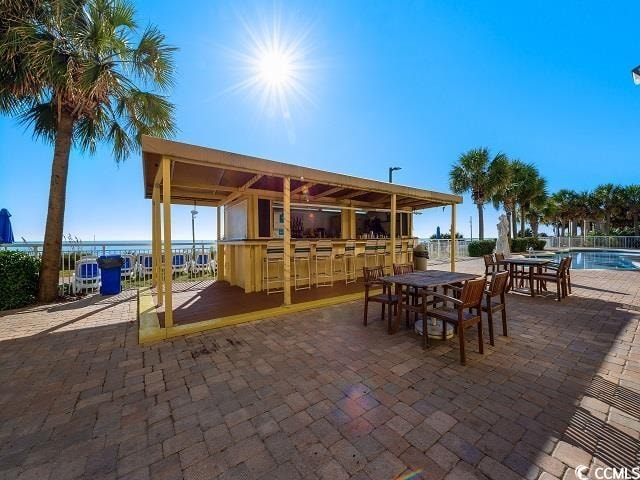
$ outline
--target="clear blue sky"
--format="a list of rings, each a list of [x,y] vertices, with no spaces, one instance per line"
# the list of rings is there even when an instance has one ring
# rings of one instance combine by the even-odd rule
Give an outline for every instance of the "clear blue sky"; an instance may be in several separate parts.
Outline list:
[[[640,89],[631,82],[630,69],[640,63],[638,32],[640,4],[634,1],[600,2],[565,1],[515,2],[433,2],[343,1],[258,3],[228,1],[198,3],[197,8],[187,8],[179,2],[136,1],[140,25],[155,23],[178,48],[176,86],[171,97],[177,106],[178,140],[376,179],[386,179],[388,165],[400,165],[403,169],[395,175],[398,183],[448,192],[448,169],[462,151],[483,145],[536,164],[548,180],[550,188],[589,189],[602,182],[639,182]],[[65,231],[84,239],[144,239],[150,236],[150,202],[143,199],[140,155],[135,155],[118,167],[105,148],[93,157],[74,150],[71,156]],[[292,37],[306,31],[304,64],[309,65],[304,84],[309,98],[291,105],[291,119],[286,123],[278,111],[261,108],[256,94],[229,91],[246,73],[233,51],[247,51],[250,44],[242,20],[258,29],[279,11],[283,32]],[[52,147],[35,141],[13,119],[1,118],[0,123],[0,208],[8,208],[13,215],[15,236],[37,241],[44,235]],[[430,235],[437,225],[448,230],[449,212],[428,211],[416,219],[417,234]],[[174,207],[174,238],[190,238],[190,207]],[[198,238],[215,238],[215,210],[203,208],[197,222]],[[459,211],[458,229],[468,236],[470,214],[477,234],[477,216],[468,196]],[[489,205],[485,206],[486,235],[495,235],[496,211]]]

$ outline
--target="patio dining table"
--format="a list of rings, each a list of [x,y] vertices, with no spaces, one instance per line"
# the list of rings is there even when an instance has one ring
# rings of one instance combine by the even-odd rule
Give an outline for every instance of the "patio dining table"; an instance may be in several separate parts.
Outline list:
[[[552,259],[536,258],[527,258],[523,257],[521,258],[511,258],[499,261],[498,264],[508,265],[509,269],[509,283],[507,287],[507,291],[514,289],[515,268],[518,266],[528,267],[529,287],[530,295],[535,298],[535,294],[533,277],[535,269],[540,269],[541,267],[550,263]]]
[[[403,274],[386,276],[380,278],[381,281],[389,285],[395,285],[395,294],[401,299],[402,287],[408,287],[416,289],[436,288],[441,286],[458,284],[467,280],[478,278],[479,275],[438,270],[429,270]],[[403,302],[399,301],[394,323],[388,333],[392,334],[397,332],[401,323],[401,318],[403,307]]]

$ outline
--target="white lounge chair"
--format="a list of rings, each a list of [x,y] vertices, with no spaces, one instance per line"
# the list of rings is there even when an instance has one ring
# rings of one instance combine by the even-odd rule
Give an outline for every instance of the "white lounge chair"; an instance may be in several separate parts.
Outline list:
[[[74,294],[86,290],[95,290],[99,288],[101,275],[97,260],[95,257],[86,257],[78,260],[75,265],[75,270],[71,280],[72,291]]]
[[[153,258],[151,254],[138,254],[138,262],[137,266],[138,276],[143,277],[147,276],[152,275],[153,271]]]
[[[187,260],[187,255],[183,253],[174,253],[172,256],[172,272],[173,274],[186,272],[188,263]]]
[[[213,271],[212,263],[210,259],[210,255],[207,253],[200,253],[195,256],[192,266],[192,271],[195,273],[212,273]]]
[[[136,264],[135,263],[135,257],[130,254],[123,254],[122,257],[121,278],[126,279],[131,278],[135,271]]]

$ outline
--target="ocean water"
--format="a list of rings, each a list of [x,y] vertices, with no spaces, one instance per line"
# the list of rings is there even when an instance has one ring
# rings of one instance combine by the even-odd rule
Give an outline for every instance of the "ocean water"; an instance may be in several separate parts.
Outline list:
[[[151,240],[119,240],[117,241],[66,242],[63,242],[63,252],[77,252],[101,254],[110,252],[115,253],[142,252],[151,250]],[[36,249],[41,252],[42,248],[42,242],[16,242],[9,245],[2,245],[0,248],[21,251],[33,251]],[[171,249],[176,250],[183,249],[188,250],[193,248],[192,240],[173,240]],[[203,249],[208,250],[213,247],[215,249],[216,242],[213,240],[196,240],[195,245],[196,249]]]

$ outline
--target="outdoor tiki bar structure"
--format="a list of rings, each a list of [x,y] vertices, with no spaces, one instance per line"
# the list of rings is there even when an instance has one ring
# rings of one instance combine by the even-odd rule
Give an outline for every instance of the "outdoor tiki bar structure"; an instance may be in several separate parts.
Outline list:
[[[217,248],[218,280],[240,287],[247,293],[264,291],[267,245],[278,241],[281,246],[280,278],[281,284],[278,295],[284,308],[292,304],[292,290],[295,283],[294,246],[301,240],[308,241],[308,256],[312,259],[306,264],[309,287],[316,269],[314,261],[317,245],[330,241],[332,248],[338,255],[343,254],[347,245],[355,246],[354,264],[348,268],[357,272],[355,277],[361,277],[366,242],[374,237],[383,239],[389,267],[404,254],[406,261],[413,246],[413,213],[418,210],[451,205],[451,235],[455,238],[456,206],[463,199],[459,196],[366,179],[156,138],[142,136],[142,149],[145,198],[152,199],[152,232],[153,282],[157,289],[157,306],[164,305],[164,329],[173,328],[172,268],[160,268],[171,264],[171,204],[180,204],[217,207]],[[335,281],[344,283],[347,271],[336,272]],[[455,248],[451,247],[451,271],[455,268]],[[211,312],[211,318],[216,317],[216,312]]]

